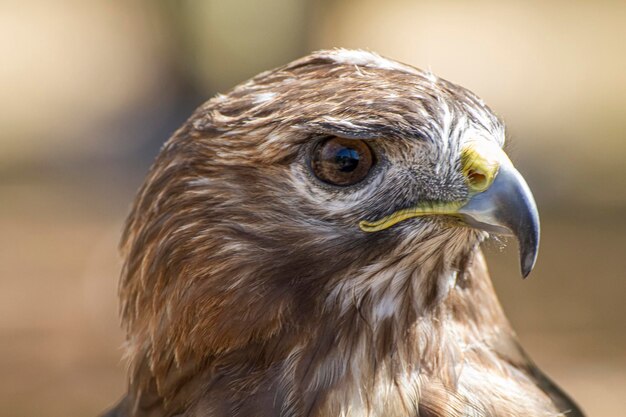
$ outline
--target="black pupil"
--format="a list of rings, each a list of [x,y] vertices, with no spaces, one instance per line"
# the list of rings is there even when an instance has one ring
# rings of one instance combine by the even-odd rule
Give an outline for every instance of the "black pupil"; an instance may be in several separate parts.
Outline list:
[[[352,148],[345,147],[340,149],[339,149],[335,155],[335,162],[341,172],[351,172],[355,170],[358,166],[360,157],[358,151]]]

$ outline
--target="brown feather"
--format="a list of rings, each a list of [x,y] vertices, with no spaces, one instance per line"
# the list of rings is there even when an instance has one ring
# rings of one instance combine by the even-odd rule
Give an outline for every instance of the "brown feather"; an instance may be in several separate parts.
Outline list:
[[[496,298],[478,245],[484,236],[449,219],[427,219],[373,235],[360,232],[357,221],[418,199],[454,200],[465,196],[456,161],[461,134],[475,128],[503,143],[503,126],[475,94],[433,75],[362,51],[323,51],[258,76],[201,106],[164,146],[138,194],[126,225],[121,247],[125,260],[120,285],[121,312],[127,336],[126,352],[129,363],[129,392],[111,416],[282,416],[286,417],[365,416],[556,416],[575,406],[543,380],[521,350]],[[390,160],[404,162],[385,175],[396,175],[390,188],[365,184],[370,193],[366,202],[353,203],[357,197],[319,186],[310,179],[303,156],[318,137],[329,134],[375,141]]]

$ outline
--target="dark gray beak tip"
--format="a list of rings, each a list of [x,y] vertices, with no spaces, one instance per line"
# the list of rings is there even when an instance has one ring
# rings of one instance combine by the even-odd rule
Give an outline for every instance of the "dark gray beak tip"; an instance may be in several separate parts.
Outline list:
[[[522,255],[521,258],[521,268],[522,278],[525,279],[527,278],[533,269],[535,264],[536,258],[536,251],[533,255],[533,253],[527,253],[526,255]]]
[[[517,221],[511,221],[510,226],[514,234],[518,240],[520,256],[520,265],[523,278],[527,278],[535,266],[539,249],[540,235],[540,225],[538,211],[529,189],[527,192],[523,192],[519,195],[517,207],[523,208],[517,212],[518,216]]]
[[[522,276],[524,279],[528,277],[535,265],[539,248],[539,221],[537,216],[531,216],[535,217],[530,225],[528,232],[519,234],[517,235],[520,255],[520,264]]]

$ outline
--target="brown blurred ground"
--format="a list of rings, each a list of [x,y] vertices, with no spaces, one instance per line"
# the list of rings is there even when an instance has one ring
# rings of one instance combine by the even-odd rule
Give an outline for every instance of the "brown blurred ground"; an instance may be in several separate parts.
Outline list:
[[[476,91],[507,121],[512,138],[511,153],[535,192],[542,215],[542,245],[537,268],[526,282],[518,278],[515,245],[488,244],[490,265],[501,300],[523,342],[535,360],[593,416],[622,417],[626,408],[626,172],[625,163],[626,54],[621,53],[626,35],[626,5],[622,2],[549,2],[362,1],[312,2],[297,0],[176,2],[64,1],[41,1],[0,3],[0,49],[4,54],[0,72],[0,376],[0,417],[92,416],[114,402],[125,388],[115,290],[119,266],[116,248],[122,224],[135,190],[162,142],[202,100],[261,70],[284,63],[312,49],[335,46],[362,47],[429,69]]]

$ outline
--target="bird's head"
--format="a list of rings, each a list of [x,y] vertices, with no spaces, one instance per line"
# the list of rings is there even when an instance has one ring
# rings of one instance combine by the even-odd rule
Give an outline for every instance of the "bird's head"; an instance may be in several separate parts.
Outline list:
[[[138,349],[146,344],[171,344],[172,356],[185,344],[192,350],[227,351],[268,337],[320,309],[320,301],[339,296],[350,281],[365,294],[394,274],[418,281],[454,268],[490,232],[515,235],[520,243],[523,275],[530,273],[538,247],[538,217],[530,191],[501,148],[504,141],[504,126],[485,104],[470,91],[417,69],[361,51],[336,50],[319,52],[275,70],[264,73],[201,106],[164,147],[137,198],[127,225],[123,247],[126,260],[121,286],[124,319]]]

